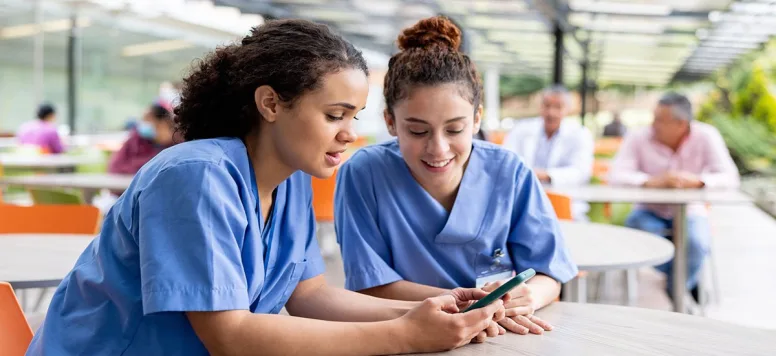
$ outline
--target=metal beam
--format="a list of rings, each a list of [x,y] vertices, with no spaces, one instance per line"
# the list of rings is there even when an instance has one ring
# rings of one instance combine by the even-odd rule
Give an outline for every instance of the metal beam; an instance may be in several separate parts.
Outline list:
[[[70,135],[76,133],[77,96],[76,75],[76,44],[78,31],[77,22],[77,17],[74,13],[71,17],[71,26],[69,32],[67,44],[67,98],[68,124],[70,127]]]
[[[602,15],[624,17],[647,18],[661,19],[670,18],[689,18],[701,20],[707,20],[709,15],[709,11],[681,11],[673,10],[669,15],[655,14],[638,14],[622,13],[607,11],[598,11],[576,10],[572,10],[573,13],[581,14]]]
[[[554,46],[553,73],[553,84],[563,84],[563,60],[564,48],[563,44],[564,38],[564,33],[563,29],[560,24],[556,24],[554,30],[555,43]]]
[[[563,32],[571,34],[574,40],[581,46],[583,43],[578,36],[576,30],[578,29],[568,21],[569,7],[566,0],[524,0],[529,8],[539,12],[542,16],[549,29],[553,32],[558,25],[563,31]],[[573,59],[579,63],[581,63],[581,59],[574,58],[570,53],[568,57]]]

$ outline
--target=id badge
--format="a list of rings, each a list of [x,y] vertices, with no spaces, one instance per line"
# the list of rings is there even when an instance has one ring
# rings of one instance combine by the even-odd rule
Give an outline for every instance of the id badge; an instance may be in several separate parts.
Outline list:
[[[478,255],[476,273],[477,271],[476,288],[480,288],[488,283],[508,279],[514,276],[514,270],[510,261],[500,249],[498,249],[491,255],[482,254]]]

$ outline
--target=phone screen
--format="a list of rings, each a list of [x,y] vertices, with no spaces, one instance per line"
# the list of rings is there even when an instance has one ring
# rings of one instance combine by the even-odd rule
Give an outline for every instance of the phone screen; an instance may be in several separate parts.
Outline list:
[[[462,312],[468,312],[468,311],[484,307],[494,302],[502,297],[515,287],[533,277],[536,273],[534,269],[529,268],[514,277],[501,286],[473,304]]]

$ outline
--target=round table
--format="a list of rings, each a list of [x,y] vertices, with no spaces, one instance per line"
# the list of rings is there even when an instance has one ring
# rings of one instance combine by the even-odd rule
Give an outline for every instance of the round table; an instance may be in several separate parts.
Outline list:
[[[664,238],[647,232],[629,228],[605,224],[567,221],[560,221],[560,225],[573,261],[581,271],[602,271],[619,270],[659,265],[670,260],[674,254],[674,247],[672,243]]]
[[[705,318],[678,313],[639,308],[594,304],[560,303],[551,304],[536,314],[553,325],[554,329],[541,335],[520,335],[509,333],[493,338],[482,344],[471,344],[440,355],[455,356],[485,355],[494,356],[508,356],[528,355],[533,356],[556,355],[599,356],[610,355],[653,356],[692,355],[721,356],[770,355],[776,347],[776,331],[756,329]]]
[[[573,186],[556,186],[548,185],[544,188],[550,192],[566,195],[574,200],[603,203],[608,202],[658,204],[672,205],[676,207],[672,232],[675,249],[675,256],[672,269],[673,277],[673,292],[674,310],[683,312],[687,310],[684,295],[686,291],[687,270],[686,231],[686,225],[687,205],[693,203],[735,204],[746,203],[751,203],[751,198],[738,190],[732,189],[658,189],[639,187],[601,185]]]
[[[94,239],[95,235],[65,234],[0,234],[0,281],[7,281],[16,289],[56,287],[72,268],[79,257],[90,242]]]
[[[560,225],[573,261],[580,271],[599,272],[619,270],[630,270],[642,267],[655,266],[669,261],[674,255],[674,245],[664,238],[647,232],[629,228],[605,224],[567,221],[560,221]],[[586,278],[578,277],[564,285],[563,297],[565,301],[585,302],[587,294]],[[635,283],[628,283],[628,303],[633,305],[635,294]]]

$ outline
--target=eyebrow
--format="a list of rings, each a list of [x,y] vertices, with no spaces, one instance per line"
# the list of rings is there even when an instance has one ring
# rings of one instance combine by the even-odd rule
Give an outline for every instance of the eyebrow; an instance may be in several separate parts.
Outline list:
[[[405,121],[416,123],[429,124],[427,121],[413,117],[409,117],[404,119],[407,120]],[[445,121],[445,124],[451,123],[453,122],[462,120],[467,118],[464,116],[460,116]]]
[[[339,103],[335,103],[328,105],[331,106],[338,106],[351,110],[355,110],[356,108],[357,107],[349,103],[343,102],[337,102]],[[365,106],[359,110],[363,110],[367,107]]]

